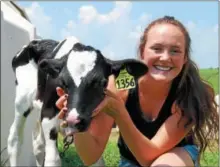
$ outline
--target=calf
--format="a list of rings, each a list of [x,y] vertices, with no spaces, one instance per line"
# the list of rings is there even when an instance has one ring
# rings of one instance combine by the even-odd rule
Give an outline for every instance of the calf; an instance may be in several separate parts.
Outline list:
[[[69,95],[67,105],[68,110],[66,115],[66,119],[69,125],[65,129],[65,134],[70,135],[74,133],[86,131],[91,122],[91,115],[96,108],[103,100],[105,96],[103,91],[106,87],[108,83],[108,77],[113,74],[117,76],[121,69],[126,68],[128,73],[134,76],[135,80],[147,72],[147,67],[142,63],[134,59],[129,59],[117,61],[110,60],[104,57],[100,51],[90,46],[83,45],[75,37],[70,37],[58,43],[57,41],[47,40],[33,41],[18,54],[12,61],[12,65],[16,75],[16,83],[15,118],[10,130],[10,134],[8,140],[8,150],[10,157],[10,162],[12,166],[17,164],[17,157],[22,135],[21,132],[28,114],[33,110],[37,110],[40,114],[39,121],[35,132],[33,132],[33,142],[34,152],[38,166],[61,166],[61,163],[57,148],[57,136],[60,129],[58,115],[59,111],[55,104],[58,98],[56,91],[56,87],[62,87]]]

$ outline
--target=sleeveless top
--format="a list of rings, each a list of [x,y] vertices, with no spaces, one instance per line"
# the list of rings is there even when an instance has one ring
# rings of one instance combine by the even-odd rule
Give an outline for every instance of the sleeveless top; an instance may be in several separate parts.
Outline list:
[[[173,84],[165,101],[161,109],[157,118],[153,121],[148,121],[145,117],[143,112],[141,111],[140,106],[138,92],[138,83],[136,80],[136,88],[132,89],[130,89],[126,103],[126,108],[134,124],[139,131],[144,135],[150,139],[154,136],[159,129],[160,127],[171,114],[171,107],[175,99],[175,95],[176,85]],[[118,146],[120,154],[120,155],[129,160],[135,164],[139,166],[141,166],[133,155],[124,141],[120,133],[119,132]],[[183,146],[187,144],[194,144],[192,136],[191,137],[190,135],[181,140],[176,146]]]

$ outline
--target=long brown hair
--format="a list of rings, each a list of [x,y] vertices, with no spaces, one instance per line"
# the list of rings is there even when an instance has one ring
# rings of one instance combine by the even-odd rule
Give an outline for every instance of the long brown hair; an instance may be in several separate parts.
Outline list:
[[[141,59],[144,49],[145,45],[147,41],[147,35],[149,31],[154,25],[163,24],[171,24],[177,26],[181,30],[184,35],[185,39],[185,57],[187,61],[184,65],[179,75],[175,78],[173,82],[177,83],[178,85],[176,92],[176,99],[175,101],[177,105],[181,110],[183,115],[189,117],[188,121],[185,126],[190,125],[188,124],[194,123],[193,127],[190,134],[193,138],[199,148],[199,161],[202,152],[203,153],[208,145],[208,141],[211,137],[212,140],[214,136],[217,137],[217,141],[218,143],[219,121],[219,116],[217,112],[217,105],[214,99],[215,94],[213,88],[204,80],[200,77],[199,70],[196,64],[191,59],[191,39],[189,33],[181,22],[177,20],[173,17],[167,16],[163,17],[153,21],[147,26],[143,34],[140,39],[140,44],[138,50],[138,55]]]

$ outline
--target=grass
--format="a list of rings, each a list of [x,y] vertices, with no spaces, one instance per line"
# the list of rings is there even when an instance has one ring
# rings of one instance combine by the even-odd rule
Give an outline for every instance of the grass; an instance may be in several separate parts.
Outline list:
[[[119,160],[119,152],[117,146],[117,142],[118,134],[115,132],[113,132],[110,137],[109,141],[105,150],[104,151],[103,156],[105,161],[105,165],[108,166],[118,166]],[[78,155],[74,146],[75,145],[71,145],[67,151],[66,151],[64,156],[62,159],[62,166],[66,167],[68,166],[72,166],[76,167],[83,166],[83,163]],[[58,149],[60,152],[63,151],[63,141],[62,143],[63,137],[59,135]]]
[[[201,69],[200,72],[201,77],[205,80],[214,88],[215,92],[216,95],[219,91],[219,68],[210,68],[208,69]]]
[[[117,145],[118,133],[116,132],[112,132],[109,141],[105,150],[104,151],[103,156],[105,161],[105,165],[108,166],[118,166],[119,162],[119,151]],[[219,155],[218,150],[218,145],[215,144],[213,148],[212,152],[208,149],[207,148],[201,160],[201,167],[210,166],[215,167],[219,166],[218,159]],[[66,167],[69,166],[83,166],[83,164],[80,158],[76,152],[75,148],[72,144],[69,149],[65,154],[64,158],[62,158],[62,166]],[[62,149],[62,141],[60,140],[59,146],[59,151],[63,150]],[[62,137],[58,137],[61,139],[62,139]]]
[[[110,137],[109,141],[105,150],[104,151],[103,156],[105,161],[105,165],[108,166],[118,166],[119,160],[119,151],[117,145],[118,134],[117,132],[113,132]],[[213,68],[215,69],[209,68],[211,69],[201,69],[200,72],[201,77],[209,83],[214,89],[216,95],[219,91],[219,69],[217,68]],[[213,148],[214,148],[212,153],[209,149],[206,149],[205,153],[202,155],[200,163],[201,163],[201,166],[219,166],[218,160],[219,154],[218,146],[216,143]],[[71,145],[69,149],[69,150],[66,151],[65,155],[62,159],[62,164],[64,167],[67,166],[83,166],[83,164],[80,158],[76,152],[74,145]],[[59,151],[63,150],[62,145],[63,147],[62,141],[62,137],[59,136]]]

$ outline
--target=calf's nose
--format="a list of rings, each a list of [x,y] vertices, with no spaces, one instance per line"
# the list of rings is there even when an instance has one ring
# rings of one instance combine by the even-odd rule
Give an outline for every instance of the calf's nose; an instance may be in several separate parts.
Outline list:
[[[67,114],[66,119],[67,123],[69,124],[73,124],[74,125],[80,122],[79,117],[79,115],[77,111],[75,110],[77,109],[73,109]]]

